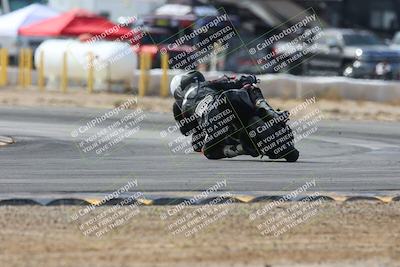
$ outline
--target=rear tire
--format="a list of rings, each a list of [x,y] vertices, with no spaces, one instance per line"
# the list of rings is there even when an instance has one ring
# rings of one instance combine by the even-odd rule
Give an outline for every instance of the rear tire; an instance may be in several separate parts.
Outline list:
[[[299,151],[297,149],[293,149],[291,152],[286,155],[285,155],[284,159],[285,158],[287,162],[296,162],[298,160],[299,156]]]

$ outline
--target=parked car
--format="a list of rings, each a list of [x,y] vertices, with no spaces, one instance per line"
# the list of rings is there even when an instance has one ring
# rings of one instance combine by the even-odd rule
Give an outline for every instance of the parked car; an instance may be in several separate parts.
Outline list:
[[[326,29],[321,37],[315,41],[316,45],[313,55],[306,61],[302,63],[305,74],[331,75],[335,75],[358,78],[371,78],[398,79],[400,71],[400,50],[394,48],[384,44],[379,38],[369,31],[350,29]]]

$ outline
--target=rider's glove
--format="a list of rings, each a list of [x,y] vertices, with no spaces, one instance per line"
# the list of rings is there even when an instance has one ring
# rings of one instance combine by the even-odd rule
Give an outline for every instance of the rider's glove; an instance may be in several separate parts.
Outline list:
[[[258,78],[254,75],[248,75],[244,76],[241,76],[240,81],[241,81],[243,85],[250,84],[250,85],[255,84],[258,82],[257,79]]]

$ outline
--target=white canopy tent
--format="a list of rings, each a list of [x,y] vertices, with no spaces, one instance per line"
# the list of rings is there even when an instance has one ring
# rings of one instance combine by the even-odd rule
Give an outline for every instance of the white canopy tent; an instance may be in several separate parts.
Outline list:
[[[31,46],[30,44],[27,44],[28,40],[22,40],[18,34],[19,28],[39,21],[59,15],[59,13],[48,7],[44,5],[38,4],[33,4],[4,15],[0,16],[0,47],[8,49],[9,54],[12,58],[16,58],[19,48],[24,45]]]
[[[45,19],[58,15],[59,13],[48,7],[44,5],[38,4],[32,4],[24,8],[19,9],[10,13],[0,16],[0,36],[5,37],[16,37],[18,34],[18,30],[21,26],[25,26],[39,21]]]
[[[195,6],[193,7],[188,5],[176,4],[166,4],[156,9],[155,12],[156,15],[166,15],[183,16],[191,14],[199,16],[216,16],[218,15],[218,11],[215,7],[211,6]]]

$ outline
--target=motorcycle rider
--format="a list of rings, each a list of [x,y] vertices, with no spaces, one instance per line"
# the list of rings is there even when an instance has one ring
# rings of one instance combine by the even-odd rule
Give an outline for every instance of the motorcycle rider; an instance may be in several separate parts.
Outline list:
[[[255,132],[257,128],[264,125],[262,118],[271,119],[279,117],[283,114],[272,109],[265,100],[261,91],[258,87],[254,86],[257,82],[257,78],[253,75],[241,76],[240,79],[225,76],[219,79],[210,81],[206,81],[203,75],[198,71],[193,70],[183,74],[176,75],[172,80],[170,86],[171,93],[175,99],[173,106],[174,117],[180,127],[181,133],[187,136],[192,135],[192,144],[194,151],[201,152],[209,159],[231,158],[240,155],[250,155],[254,157],[261,155],[262,148],[255,144],[260,143],[260,138],[256,135],[249,134],[249,132]],[[240,132],[239,141],[231,137],[234,132]],[[232,125],[241,125],[240,129],[232,129]]]

